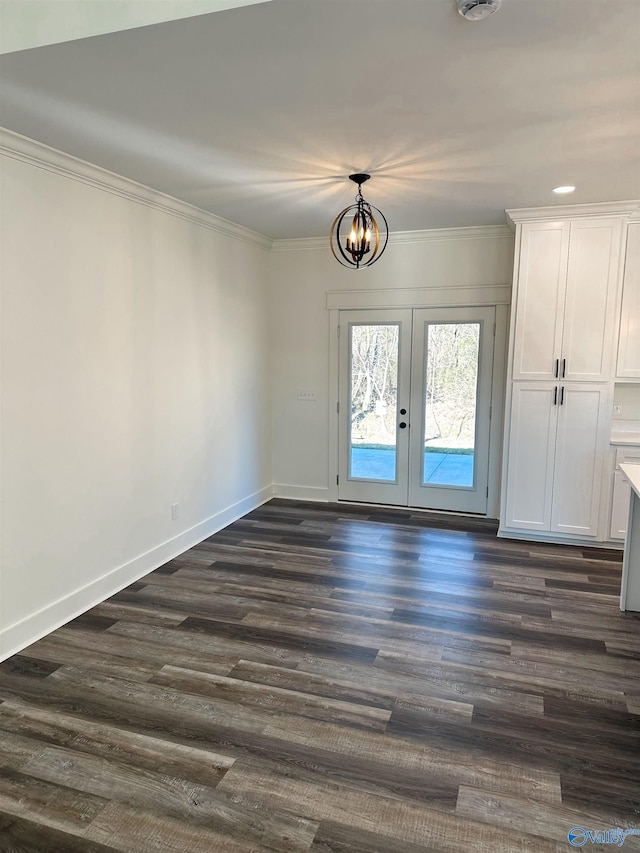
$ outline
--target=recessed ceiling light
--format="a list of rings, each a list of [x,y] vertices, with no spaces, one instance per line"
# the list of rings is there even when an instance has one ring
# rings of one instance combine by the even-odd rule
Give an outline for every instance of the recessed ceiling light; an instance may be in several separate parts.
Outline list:
[[[557,194],[566,194],[574,192],[577,187],[568,185],[566,186],[560,186],[553,188],[553,192]]]

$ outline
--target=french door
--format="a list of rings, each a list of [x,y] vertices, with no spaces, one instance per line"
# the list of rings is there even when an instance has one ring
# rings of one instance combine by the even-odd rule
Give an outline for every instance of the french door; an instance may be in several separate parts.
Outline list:
[[[338,482],[339,499],[485,514],[487,510],[487,498],[495,308],[453,308],[350,311],[340,311],[339,477]]]

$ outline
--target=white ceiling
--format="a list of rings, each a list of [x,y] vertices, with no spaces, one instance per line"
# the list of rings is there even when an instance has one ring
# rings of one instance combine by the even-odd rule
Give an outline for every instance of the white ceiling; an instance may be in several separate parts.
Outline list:
[[[631,0],[504,0],[500,12],[474,24],[457,15],[454,0],[274,0],[264,3],[0,56],[0,115],[4,126],[148,185],[273,238],[325,236],[335,214],[352,199],[355,188],[345,178],[352,171],[371,171],[364,195],[386,213],[392,231],[505,223],[505,208],[640,198],[640,1]],[[579,187],[571,197],[555,197],[550,188],[569,183]]]

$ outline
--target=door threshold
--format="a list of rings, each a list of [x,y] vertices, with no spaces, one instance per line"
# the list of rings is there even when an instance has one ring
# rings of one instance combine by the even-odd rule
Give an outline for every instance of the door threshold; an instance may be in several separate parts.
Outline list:
[[[335,503],[344,505],[370,507],[417,513],[436,515],[445,515],[453,517],[470,518],[498,522],[498,518],[491,518],[486,514],[463,511],[457,511],[429,508],[371,502],[357,501],[342,499],[338,499]]]

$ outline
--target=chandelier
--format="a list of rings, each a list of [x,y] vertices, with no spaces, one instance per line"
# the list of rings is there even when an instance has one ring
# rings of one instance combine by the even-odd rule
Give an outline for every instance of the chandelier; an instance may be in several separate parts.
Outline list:
[[[361,185],[371,178],[369,174],[358,173],[348,176],[358,186],[358,192],[355,198],[356,203],[342,210],[335,219],[331,227],[330,244],[334,257],[344,266],[358,269],[370,266],[379,259],[387,246],[389,234],[387,221],[381,211],[367,202],[362,196]],[[378,220],[385,225],[381,232]],[[374,210],[378,218],[374,217]]]

